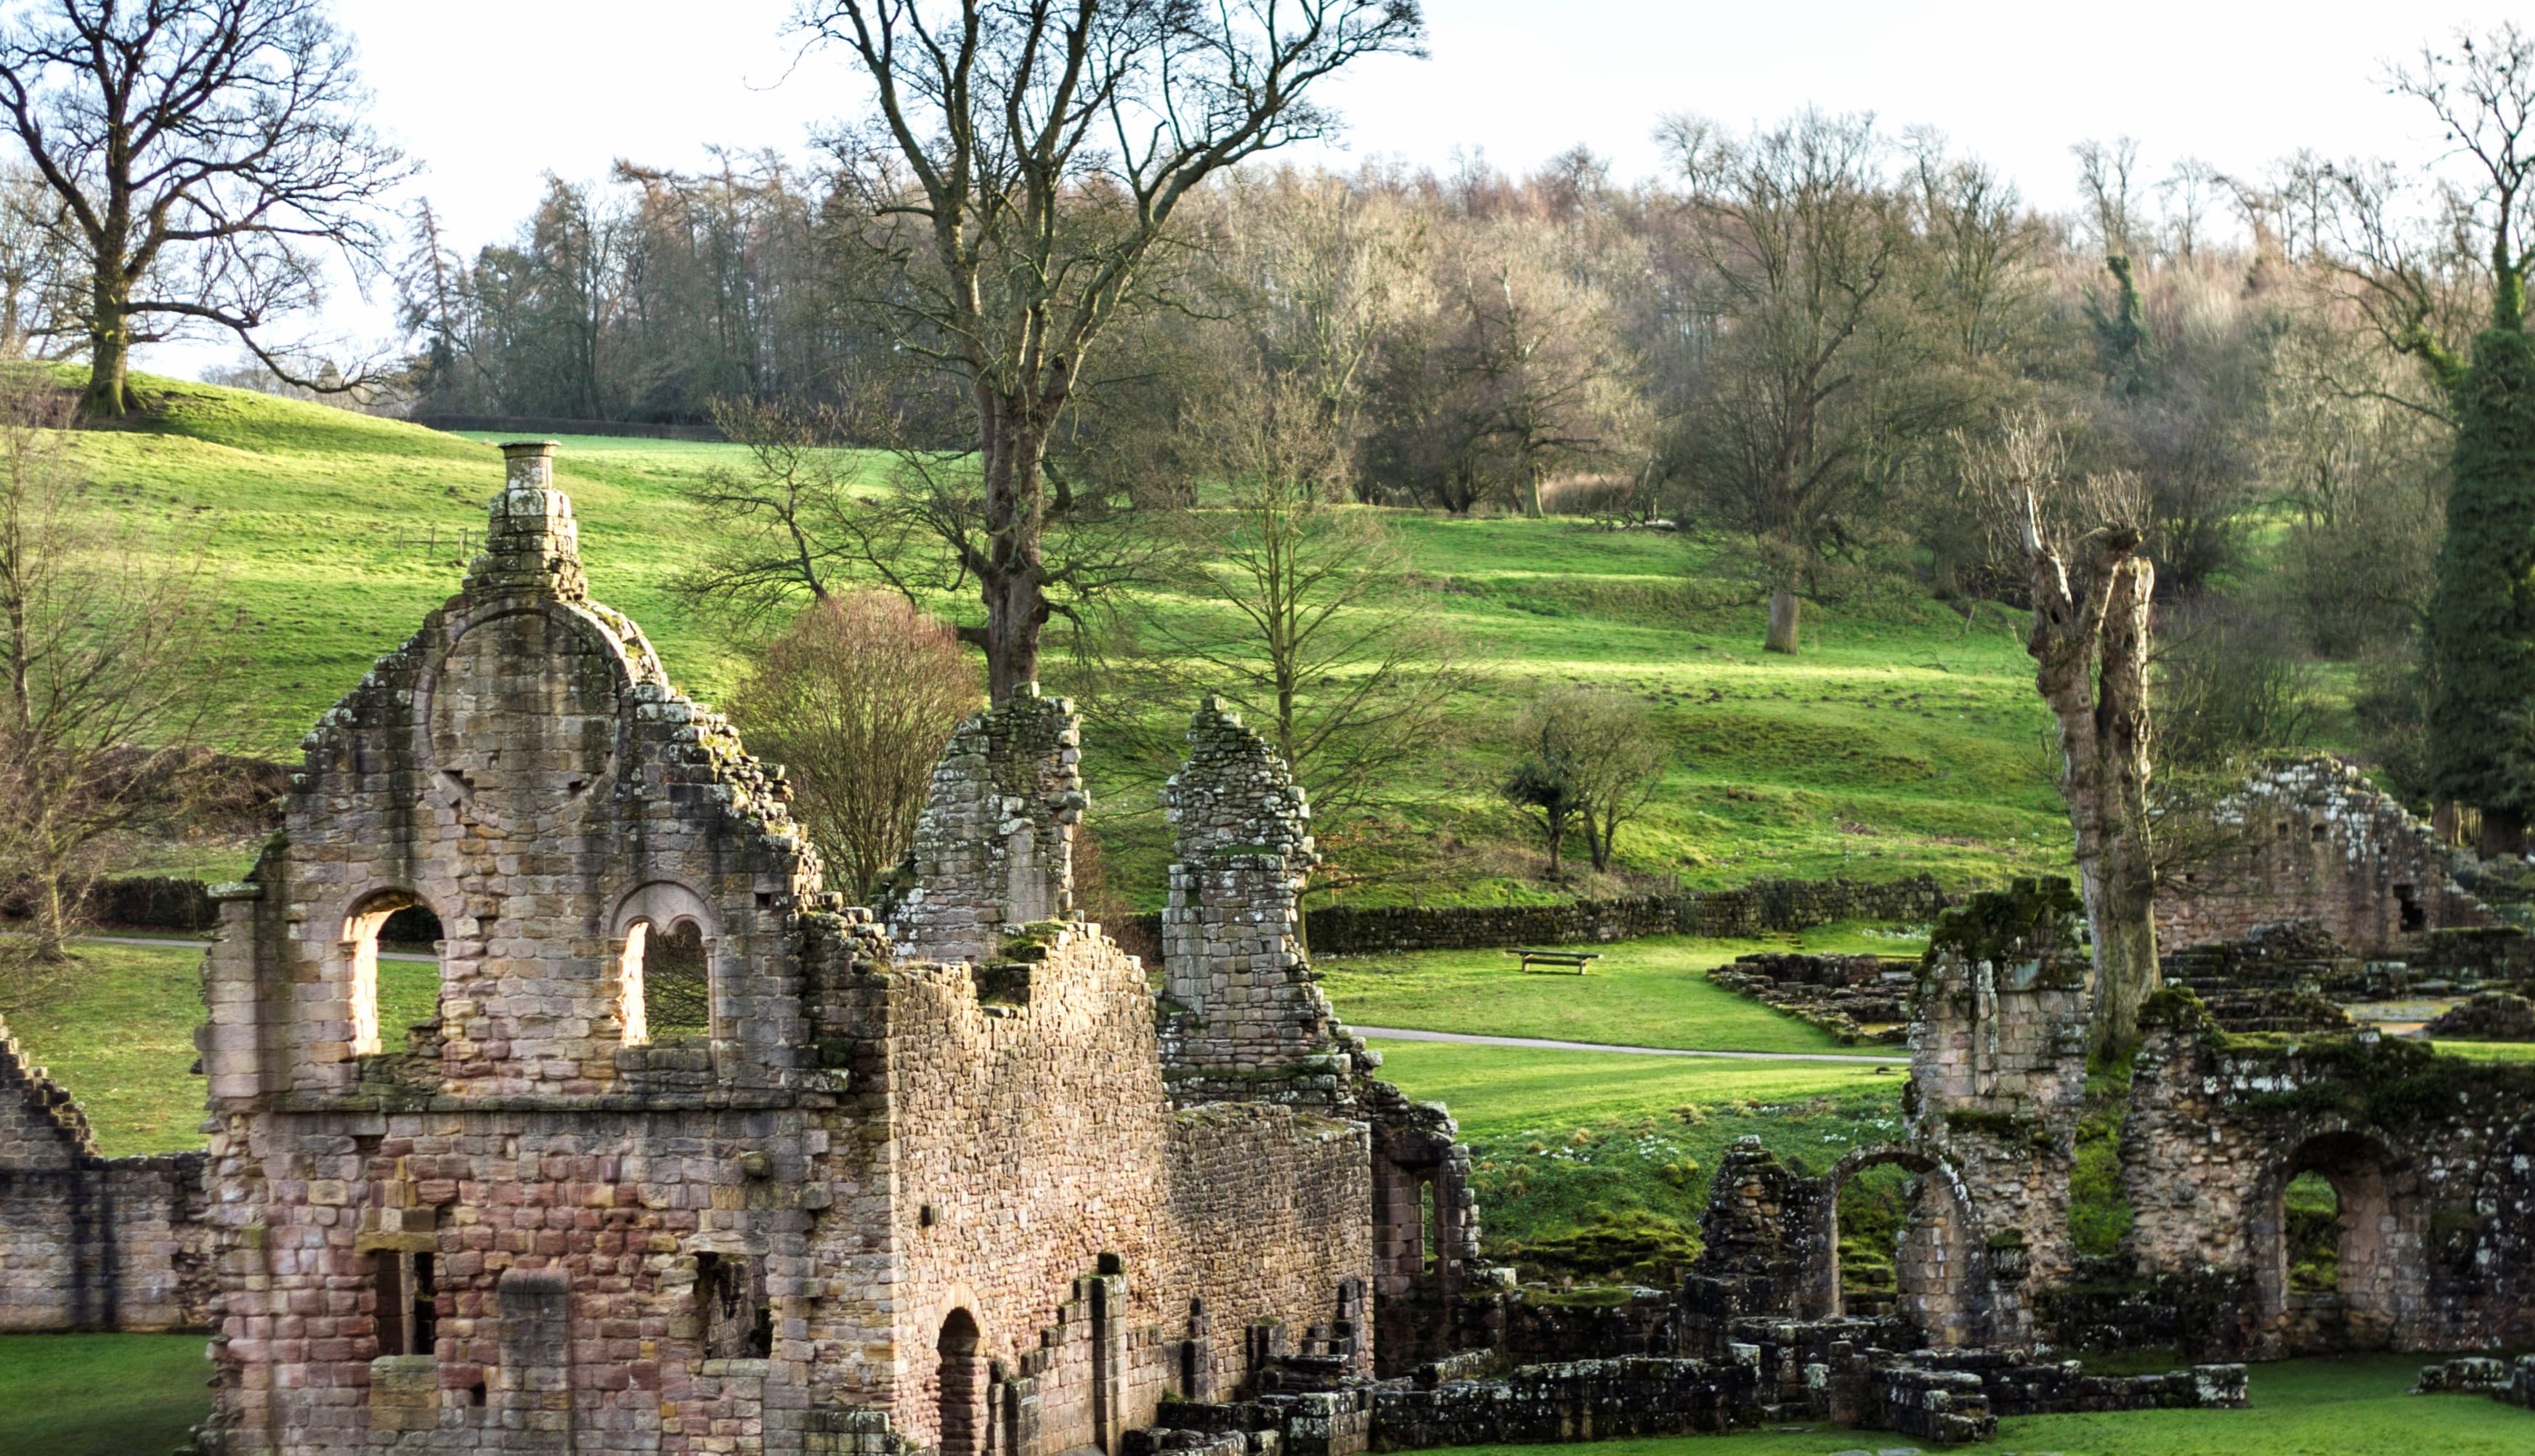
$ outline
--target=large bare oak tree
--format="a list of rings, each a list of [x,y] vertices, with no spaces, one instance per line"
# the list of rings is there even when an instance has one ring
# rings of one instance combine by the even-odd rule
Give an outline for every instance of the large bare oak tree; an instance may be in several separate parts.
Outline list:
[[[844,148],[877,217],[916,224],[899,257],[895,302],[906,350],[958,376],[968,392],[984,492],[982,530],[944,537],[982,589],[990,693],[998,702],[1037,677],[1041,631],[1050,614],[1042,542],[1054,500],[1044,470],[1049,444],[1082,384],[1085,358],[1106,329],[1138,299],[1143,267],[1194,187],[1245,158],[1329,132],[1334,118],[1309,96],[1319,82],[1366,54],[1414,51],[1424,29],[1414,0],[1246,0],[1213,6],[1167,0],[806,0],[800,21],[815,37],[843,46],[876,88],[876,119]]]
[[[363,119],[369,100],[323,0],[47,0],[16,7],[0,36],[0,110],[62,212],[87,273],[84,316],[93,371],[80,410],[90,417],[121,416],[136,404],[127,380],[130,348],[192,325],[226,329],[283,378],[313,388],[342,389],[355,380],[317,383],[256,336],[273,320],[318,301],[326,249],[374,262],[382,240],[373,225],[373,205],[411,168]]]

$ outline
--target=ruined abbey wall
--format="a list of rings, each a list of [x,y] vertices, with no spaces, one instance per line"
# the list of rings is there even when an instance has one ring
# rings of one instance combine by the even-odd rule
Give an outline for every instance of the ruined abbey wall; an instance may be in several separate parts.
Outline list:
[[[1174,1112],[1153,1052],[1152,1001],[1140,967],[1096,934],[1051,928],[1014,959],[979,965],[902,964],[849,979],[838,990],[857,1043],[852,1065],[889,1088],[888,1143],[865,1147],[886,1162],[893,1277],[867,1312],[910,1358],[893,1374],[906,1384],[846,1394],[902,1408],[901,1433],[923,1444],[939,1441],[940,1360],[927,1360],[951,1311],[966,1308],[979,1322],[979,1358],[1005,1363],[1026,1390],[1038,1434],[1020,1448],[1058,1451],[1090,1444],[1092,1433],[1149,1424],[1156,1400],[1190,1386],[1229,1391],[1251,1375],[1242,1333],[1257,1322],[1283,1323],[1295,1341],[1338,1317],[1341,1285],[1362,1289],[1370,1266],[1370,1158],[1363,1127],[1284,1106],[1246,1102]],[[842,1272],[877,1234],[860,1219],[823,1224],[814,1261]],[[1078,1283],[1106,1263],[1117,1269],[1068,1316]],[[869,1166],[840,1181],[860,1186],[883,1176]]]
[[[826,891],[774,772],[749,758],[725,721],[675,693],[633,624],[587,599],[570,507],[550,483],[549,448],[510,447],[511,475],[466,586],[311,733],[279,833],[247,882],[220,887],[202,1043],[216,1121],[209,1167],[217,1415],[203,1440],[213,1452],[884,1452],[931,1446],[956,1456],[1056,1456],[1148,1422],[1161,1395],[1243,1389],[1281,1358],[1367,1368],[1375,1159],[1365,1126],[1260,1101],[1174,1108],[1142,968],[1069,914],[1069,833],[1082,808],[1071,711],[1032,694],[964,724],[946,758],[895,925],[927,958]],[[388,912],[418,901],[444,924],[437,1016],[413,1028],[378,1026],[376,933]],[[661,940],[695,936],[704,947],[700,981],[653,953]]]
[[[2314,920],[2335,940],[2370,955],[2422,950],[2434,930],[2499,924],[2488,908],[2454,883],[2431,827],[2412,817],[2399,803],[2368,784],[2358,770],[2330,758],[2311,758],[2259,770],[2214,813],[2223,850],[2216,860],[2187,873],[2179,893],[2159,896],[2157,907],[2159,943],[2168,949],[2246,937],[2257,926],[2289,920]]]
[[[120,1329],[137,1331],[202,1328],[208,1317],[201,1188],[202,1155],[190,1154],[106,1159],[98,1155],[84,1118],[65,1090],[29,1062],[4,1021],[0,1019],[0,1332]]]
[[[2342,1349],[2463,1350],[2524,1345],[2535,1336],[2535,1070],[2465,1062],[2369,1033],[2289,1041],[2225,1037],[2187,998],[2167,996],[2139,1053],[2122,1147],[2123,1181],[2135,1217],[2128,1244],[2143,1274],[2231,1280],[2252,1291],[2240,1337],[2252,1352],[2268,1355]],[[2333,1184],[2341,1226],[2337,1289],[2304,1296],[2289,1288],[2282,1199],[2289,1181],[2312,1170]]]

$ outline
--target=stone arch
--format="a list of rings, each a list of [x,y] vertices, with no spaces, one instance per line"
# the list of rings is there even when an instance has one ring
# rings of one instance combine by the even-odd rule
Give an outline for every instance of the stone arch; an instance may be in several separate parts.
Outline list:
[[[989,1443],[990,1425],[987,1399],[989,1375],[982,1335],[976,1319],[965,1305],[954,1306],[941,1322],[936,1342],[937,1365],[936,1387],[939,1408],[938,1448],[941,1456],[982,1456]]]
[[[2276,1331],[2290,1349],[2385,1349],[2402,1312],[2419,1306],[2426,1290],[2427,1219],[2408,1165],[2371,1128],[2337,1121],[2308,1130],[2270,1164],[2256,1191],[2248,1230],[2260,1327]],[[2331,1184],[2338,1205],[2339,1260],[2335,1291],[2330,1294],[2301,1295],[2291,1290],[2285,1198],[2290,1182],[2303,1172],[2318,1172]]]
[[[655,1036],[711,1035],[716,1000],[711,986],[718,924],[710,904],[694,890],[674,881],[651,881],[631,890],[619,903],[610,921],[610,943],[615,965],[617,1015],[625,1044],[646,1045]]]
[[[378,956],[381,933],[398,913],[418,907],[446,925],[438,910],[415,889],[400,886],[371,886],[348,900],[333,954],[341,977],[347,1028],[347,1055],[354,1057],[376,1055],[384,1049],[380,1012]]]
[[[1881,1144],[1853,1149],[1822,1177],[1814,1203],[1810,1307],[1825,1318],[1842,1315],[1837,1218],[1838,1197],[1847,1183],[1870,1168],[1897,1164],[1917,1176],[1918,1185],[1896,1256],[1897,1312],[1911,1319],[1931,1345],[1947,1347],[1977,1343],[1988,1337],[1992,1304],[1985,1243],[1970,1194],[1959,1172],[1936,1151],[1907,1144]]]

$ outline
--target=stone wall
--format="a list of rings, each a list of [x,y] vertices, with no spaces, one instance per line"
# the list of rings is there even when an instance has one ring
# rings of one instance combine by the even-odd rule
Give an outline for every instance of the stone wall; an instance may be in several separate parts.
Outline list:
[[[892,934],[908,953],[945,960],[983,959],[993,954],[1003,939],[1030,923],[1068,918],[1073,914],[1073,840],[1087,803],[1080,772],[1080,727],[1068,700],[1041,698],[1034,683],[997,708],[973,714],[955,731],[940,763],[889,919]]]
[[[278,835],[247,882],[215,888],[221,918],[205,968],[217,1397],[205,1447],[223,1456],[331,1452],[821,1453],[1036,1456],[1118,1442],[1169,1394],[1204,1394],[1367,1372],[1378,1156],[1369,1124],[1257,1100],[1175,1108],[1165,1090],[1152,998],[1138,963],[1068,914],[1068,840],[1081,808],[1072,714],[1031,695],[964,725],[942,768],[898,922],[925,959],[831,893],[786,809],[780,775],[750,758],[725,721],[676,693],[634,625],[587,599],[570,507],[550,481],[550,447],[509,447],[511,475],[466,586],[310,734]],[[390,914],[420,903],[443,922],[438,1014],[410,1030],[376,1025],[377,936]],[[704,1014],[690,1030],[651,1016],[649,938],[693,928],[705,943]]]
[[[2535,1333],[2535,1067],[2468,1062],[2370,1033],[2291,1039],[2230,1037],[2217,1029],[2187,992],[2154,997],[2122,1139],[2123,1178],[2134,1217],[2128,1247],[2142,1275],[2217,1275],[2250,1286],[2244,1339],[2256,1355],[2342,1349],[2463,1350],[2526,1344]],[[2303,1296],[2287,1288],[2283,1197],[2288,1182],[2305,1171],[2319,1172],[2334,1185],[2342,1229],[2337,1291]]]
[[[1304,1098],[1330,1109],[1346,1084],[1347,1064],[1334,1014],[1308,964],[1297,934],[1300,892],[1316,860],[1304,792],[1266,741],[1210,698],[1196,712],[1188,732],[1191,756],[1162,791],[1165,810],[1175,829],[1175,861],[1169,869],[1169,905],[1162,915],[1163,994],[1169,1014],[1168,1062],[1182,1100],[1268,1095]]]
[[[1763,1315],[1813,1320],[1842,1315],[1836,1201],[1845,1183],[1868,1168],[1894,1163],[1915,1174],[1908,1217],[1896,1250],[1897,1314],[1939,1348],[2033,1339],[2038,1329],[2030,1289],[2059,1282],[2072,1260],[2067,1228],[2075,1126],[2083,1096],[2086,957],[2073,939],[2078,907],[2066,881],[2022,881],[2006,891],[1979,892],[1939,919],[1917,982],[1903,1140],[1852,1149],[1817,1179],[1789,1170],[1752,1138],[1737,1144],[1719,1164],[1702,1226],[1704,1244],[1685,1283],[1685,1349],[1713,1356],[1737,1320]]]
[[[1745,955],[1706,973],[1709,981],[1826,1031],[1845,1045],[1903,1043],[1916,992],[1916,962],[1873,955],[1762,952]]]
[[[210,1293],[202,1222],[201,1154],[105,1159],[97,1154],[83,1114],[66,1091],[31,1062],[0,1019],[0,1332],[189,1329],[208,1325]]]
[[[2259,925],[2290,920],[2313,920],[2334,939],[2371,956],[2420,950],[2434,930],[2497,924],[2491,910],[2455,884],[2435,834],[2393,799],[2370,786],[2357,769],[2326,758],[2310,758],[2261,769],[2217,808],[2214,818],[2227,846],[2218,859],[2186,874],[2180,894],[2160,896],[2157,909],[2160,943],[2170,948],[2244,938]]]
[[[1163,791],[1177,850],[1161,931],[1166,956],[1157,1030],[1172,1099],[1184,1108],[1266,1100],[1362,1121],[1370,1130],[1373,1316],[1380,1371],[1388,1375],[1460,1347],[1460,1297],[1479,1256],[1480,1236],[1466,1149],[1441,1104],[1418,1104],[1370,1075],[1382,1060],[1338,1023],[1297,936],[1300,894],[1316,860],[1305,793],[1270,746],[1211,698],[1192,716],[1190,757]]]
[[[1341,905],[1314,908],[1307,915],[1308,941],[1315,954],[1328,955],[1542,944],[1594,943],[1660,935],[1747,938],[1849,920],[1873,920],[1922,924],[1931,922],[1948,901],[1932,877],[1892,881],[1762,880],[1737,889],[1563,902],[1545,905],[1361,908]]]

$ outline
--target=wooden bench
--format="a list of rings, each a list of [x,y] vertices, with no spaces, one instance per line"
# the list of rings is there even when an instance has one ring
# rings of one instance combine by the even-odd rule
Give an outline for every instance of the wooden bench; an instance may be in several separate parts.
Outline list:
[[[1573,968],[1579,977],[1586,973],[1590,961],[1601,957],[1598,952],[1583,952],[1556,948],[1516,947],[1507,949],[1505,953],[1521,957],[1521,971],[1529,972],[1535,962],[1561,968]]]

